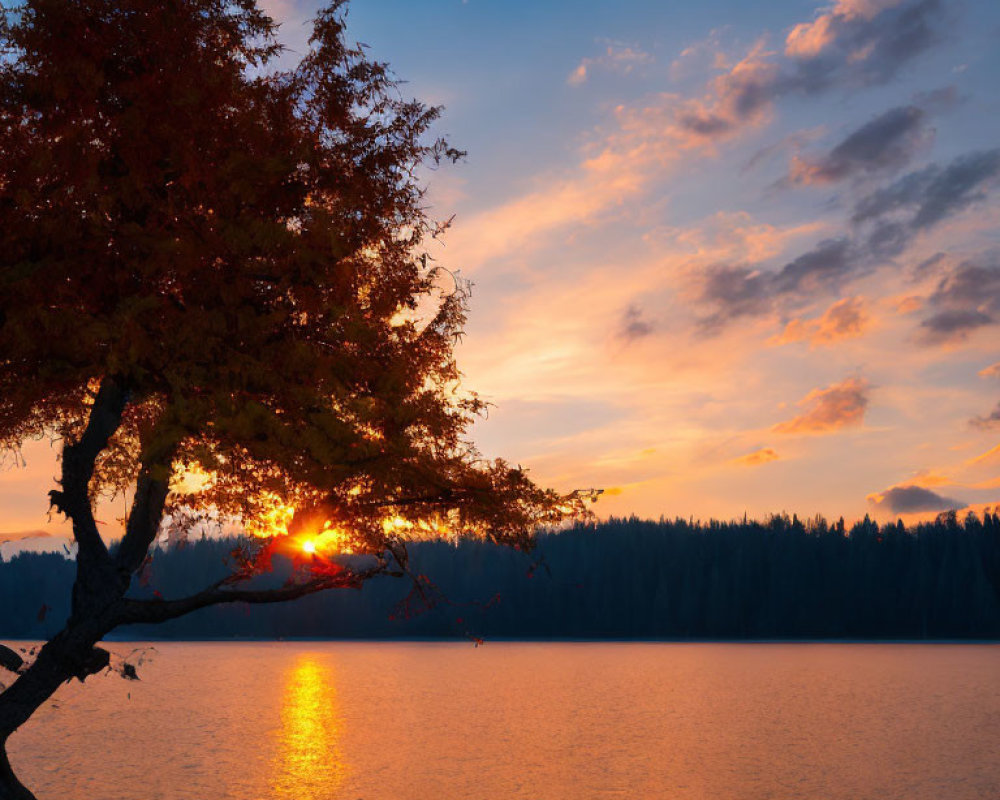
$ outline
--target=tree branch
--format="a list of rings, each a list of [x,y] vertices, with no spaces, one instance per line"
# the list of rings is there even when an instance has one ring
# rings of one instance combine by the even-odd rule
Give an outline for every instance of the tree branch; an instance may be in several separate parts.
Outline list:
[[[79,546],[78,561],[84,570],[95,564],[106,564],[109,558],[107,548],[97,529],[89,496],[89,485],[93,475],[97,459],[119,427],[128,399],[128,392],[114,376],[104,376],[93,404],[85,430],[79,440],[64,447],[62,457],[62,489],[49,492],[51,505],[71,519],[74,536]]]
[[[197,610],[219,604],[239,602],[254,604],[266,604],[290,601],[328,589],[339,588],[359,588],[364,581],[381,574],[390,574],[383,563],[359,572],[345,569],[342,573],[317,577],[303,583],[289,585],[274,589],[253,590],[249,589],[228,589],[224,587],[233,579],[229,576],[198,593],[178,600],[143,600],[127,598],[121,601],[116,624],[159,623],[182,616]]]
[[[124,576],[130,575],[140,567],[146,558],[149,548],[158,534],[169,489],[174,457],[185,432],[177,425],[169,404],[153,429],[142,444],[142,453],[132,508],[126,523],[126,529],[115,560],[116,566]]]
[[[168,455],[165,462],[143,463],[137,483],[132,508],[126,524],[126,532],[117,553],[116,564],[123,573],[130,574],[140,567],[145,559],[149,548],[158,533],[167,496],[169,492],[170,456]]]

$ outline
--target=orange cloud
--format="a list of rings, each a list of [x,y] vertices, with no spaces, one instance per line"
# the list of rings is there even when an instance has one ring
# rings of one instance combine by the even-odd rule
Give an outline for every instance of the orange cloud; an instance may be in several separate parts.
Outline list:
[[[763,448],[744,455],[732,460],[732,463],[747,466],[757,466],[780,459],[778,453],[771,448]]]
[[[915,475],[908,484],[923,487],[956,485],[954,481],[945,474],[931,470],[923,470]]]
[[[870,321],[870,317],[865,311],[863,298],[859,296],[840,300],[829,307],[823,315],[817,318],[808,320],[797,318],[790,321],[781,334],[772,340],[773,344],[781,345],[795,342],[808,341],[812,346],[827,345],[839,340],[859,337],[864,333]]]
[[[1000,361],[985,368],[977,373],[984,378],[991,378],[1000,379]]]
[[[822,389],[815,389],[800,401],[799,405],[805,409],[804,413],[785,422],[777,424],[772,428],[775,432],[789,434],[821,434],[830,433],[845,427],[860,425],[863,421],[869,400],[869,385],[867,381],[857,378],[849,378],[841,382]]]
[[[976,465],[990,463],[994,461],[1000,462],[1000,446],[999,444],[986,452],[966,462],[969,465]]]

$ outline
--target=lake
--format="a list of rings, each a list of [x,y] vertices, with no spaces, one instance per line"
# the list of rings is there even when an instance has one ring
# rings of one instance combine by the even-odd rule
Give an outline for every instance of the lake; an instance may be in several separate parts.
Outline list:
[[[11,761],[38,798],[153,800],[237,798],[260,800],[499,798],[712,798],[880,798],[952,800],[1000,797],[1000,645],[603,643],[393,643],[287,642],[283,643],[158,643],[135,683],[111,674],[66,686],[11,741]],[[108,647],[123,656],[138,645],[115,643]]]

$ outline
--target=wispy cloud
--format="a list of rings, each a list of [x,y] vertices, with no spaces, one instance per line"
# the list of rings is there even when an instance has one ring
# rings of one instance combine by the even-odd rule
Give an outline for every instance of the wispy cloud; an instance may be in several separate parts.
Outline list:
[[[1000,175],[1000,148],[960,155],[945,166],[933,164],[904,176],[891,184],[874,192],[861,200],[854,209],[853,219],[855,223],[870,222],[894,214],[897,221],[912,230],[927,229],[975,203],[985,199]]]
[[[708,36],[685,47],[670,64],[669,75],[672,81],[678,82],[694,78],[700,78],[711,71],[724,71],[731,68],[730,58],[724,51],[722,40],[724,29],[719,28],[711,30]]]
[[[981,454],[970,459],[967,463],[970,466],[991,465],[995,463],[1000,463],[1000,445],[998,445]]]
[[[638,45],[609,41],[604,41],[604,50],[599,56],[583,58],[566,80],[572,86],[582,86],[597,71],[604,71],[623,75],[627,75],[640,68],[652,64],[654,60],[653,56],[641,49]]]

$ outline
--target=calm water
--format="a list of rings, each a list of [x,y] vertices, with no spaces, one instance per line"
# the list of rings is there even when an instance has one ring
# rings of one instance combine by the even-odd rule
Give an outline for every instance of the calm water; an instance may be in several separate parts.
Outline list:
[[[318,800],[322,799],[553,798],[906,798],[997,798],[1000,790],[1000,647],[955,645],[751,644],[518,644],[494,642],[477,649],[468,644],[323,643],[161,644],[138,684],[107,676],[67,687],[11,741],[11,761],[40,798]],[[124,655],[132,645],[111,646]]]

